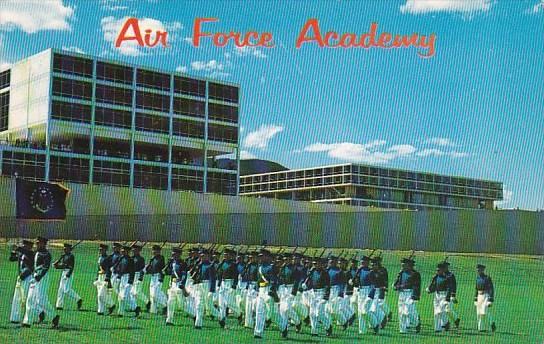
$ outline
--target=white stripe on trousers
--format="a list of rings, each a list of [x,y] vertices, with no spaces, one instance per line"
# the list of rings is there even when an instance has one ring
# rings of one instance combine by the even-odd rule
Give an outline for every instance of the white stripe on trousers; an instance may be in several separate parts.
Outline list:
[[[167,298],[165,294],[162,289],[162,282],[159,281],[160,277],[160,273],[156,273],[151,275],[149,294],[150,295],[149,300],[151,302],[150,313],[155,315],[158,311],[158,309],[161,309],[167,305]]]
[[[93,283],[97,289],[97,312],[103,314],[105,313],[106,309],[111,307],[115,304],[112,295],[112,291],[107,288],[108,284],[105,280],[105,274],[99,274],[96,281]]]
[[[56,305],[57,308],[64,308],[64,301],[65,297],[69,297],[78,302],[81,298],[73,288],[72,286],[73,278],[73,273],[70,277],[66,277],[70,270],[63,270],[61,277],[57,294]]]
[[[48,296],[49,278],[48,272],[39,282],[33,279],[31,280],[26,303],[26,310],[23,322],[25,324],[30,325],[36,321],[37,315],[43,311],[45,314],[45,320],[52,320],[56,314],[54,309],[50,304]]]
[[[24,315],[25,310],[26,300],[28,293],[31,277],[32,276],[28,276],[22,281],[18,276],[17,279],[13,297],[11,310],[10,317],[10,322],[21,322]]]

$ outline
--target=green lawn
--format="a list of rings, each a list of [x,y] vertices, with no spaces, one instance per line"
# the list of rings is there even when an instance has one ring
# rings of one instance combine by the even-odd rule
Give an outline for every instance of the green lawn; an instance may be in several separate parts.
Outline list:
[[[418,306],[423,325],[421,334],[399,335],[396,319],[396,293],[392,290],[387,296],[394,314],[394,321],[377,336],[370,334],[359,336],[354,326],[345,332],[336,327],[332,338],[309,337],[309,328],[305,327],[302,334],[289,333],[292,342],[351,342],[360,341],[380,343],[414,342],[427,343],[544,343],[544,288],[542,284],[544,273],[544,266],[542,258],[498,255],[488,256],[450,254],[450,261],[458,279],[458,309],[462,318],[461,329],[435,336],[432,327],[432,295],[423,294]],[[68,304],[61,313],[60,329],[54,331],[47,325],[36,326],[30,329],[23,329],[8,322],[16,273],[16,264],[8,262],[9,248],[6,244],[0,245],[0,294],[3,300],[0,304],[0,343],[77,343],[139,343],[233,343],[254,342],[252,331],[238,326],[236,319],[229,319],[226,330],[221,330],[216,321],[206,320],[202,332],[192,329],[192,321],[180,314],[176,319],[177,327],[165,327],[163,316],[154,316],[144,313],[140,319],[120,319],[109,317],[97,317],[96,312],[96,291],[92,283],[95,277],[97,254],[97,243],[85,243],[75,249],[76,263],[74,286],[84,299],[83,311],[77,312],[74,304]],[[495,284],[496,300],[493,310],[498,328],[495,334],[481,334],[476,331],[476,318],[473,302],[475,271],[474,267],[479,262],[486,264]],[[445,256],[440,253],[422,253],[416,253],[417,269],[422,273],[423,287],[427,286],[435,269],[435,264]],[[399,268],[399,259],[407,254],[406,252],[384,252],[384,264],[389,268],[391,284]],[[61,272],[52,271],[52,282],[50,286],[50,300],[53,306]],[[274,324],[265,333],[265,342],[282,340]],[[50,244],[54,260],[61,254],[61,245]],[[147,246],[143,253],[147,260],[150,254]],[[148,277],[145,281],[146,292],[149,281]]]

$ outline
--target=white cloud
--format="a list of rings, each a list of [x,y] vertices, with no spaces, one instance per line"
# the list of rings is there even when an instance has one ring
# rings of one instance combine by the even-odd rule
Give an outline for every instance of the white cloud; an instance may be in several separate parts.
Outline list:
[[[484,12],[489,10],[492,4],[492,0],[406,0],[406,3],[400,6],[400,10],[402,13],[421,14],[433,12],[456,12],[466,14],[474,13],[480,11]]]
[[[513,191],[509,190],[505,188],[503,191],[503,199],[504,200],[495,202],[495,205],[499,207],[501,207],[509,204],[510,203],[511,203],[513,196]]]
[[[240,57],[252,56],[258,58],[267,58],[267,55],[265,54],[260,50],[255,47],[245,46],[243,47],[236,47],[235,50],[235,54]]]
[[[420,157],[424,157],[435,156],[435,157],[442,156],[445,154],[442,150],[438,149],[424,149],[420,151],[415,154]]]
[[[544,0],[541,0],[541,1],[535,4],[532,9],[532,13],[535,14],[544,11]]]
[[[243,147],[252,148],[256,148],[263,149],[267,147],[269,142],[272,138],[278,134],[283,131],[284,127],[277,125],[270,124],[268,125],[261,125],[258,129],[247,134],[243,142]]]
[[[241,160],[248,159],[256,159],[257,157],[253,154],[250,152],[245,150],[241,150],[240,153],[240,158]]]
[[[407,144],[403,144],[401,145],[397,145],[391,146],[388,150],[388,152],[392,152],[397,155],[400,156],[410,155],[418,150],[418,149],[411,145]]]
[[[176,69],[176,72],[185,73],[189,72],[188,71],[188,67],[186,66],[180,66],[182,65],[178,66]]]
[[[453,147],[457,145],[451,140],[452,139],[441,137],[435,137],[427,139],[423,142],[426,144],[441,146],[447,147],[448,146]]]
[[[204,71],[208,72],[217,71],[221,71],[225,69],[225,64],[221,63],[216,60],[211,60],[209,61],[194,61],[190,64],[192,69],[198,71]]]
[[[111,11],[115,11],[124,10],[128,9],[128,6],[122,5],[118,5],[123,1],[119,0],[101,0],[102,9]]]
[[[34,33],[39,31],[52,30],[70,30],[69,19],[73,16],[74,10],[72,7],[64,5],[62,0],[33,1],[25,0],[2,0],[0,7],[0,28],[9,30],[18,28],[27,33]]]
[[[101,25],[105,40],[111,43],[112,49],[124,55],[133,56],[138,56],[143,54],[143,48],[139,47],[136,41],[132,40],[123,42],[119,48],[115,48],[114,45],[120,30],[123,25],[129,17],[127,16],[120,18],[116,18],[112,16],[102,18]],[[143,37],[146,29],[151,29],[154,34],[157,30],[169,32],[167,40],[170,43],[175,40],[175,33],[183,28],[182,24],[178,22],[162,22],[158,20],[150,18],[143,18],[138,20],[141,33]],[[127,31],[127,35],[133,35],[134,31],[131,29]]]
[[[448,153],[447,153],[450,157],[455,158],[462,158],[470,156],[470,154],[466,152],[463,152],[453,151]]]
[[[62,50],[76,53],[81,54],[86,54],[86,52],[80,48],[76,46],[62,46]]]

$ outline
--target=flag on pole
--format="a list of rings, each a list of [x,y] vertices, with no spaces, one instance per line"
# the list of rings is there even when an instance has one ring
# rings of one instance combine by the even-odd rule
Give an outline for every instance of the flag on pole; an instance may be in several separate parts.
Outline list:
[[[26,180],[21,178],[16,178],[16,219],[44,220],[62,220],[66,218],[66,208],[65,203],[69,190],[63,186],[57,183],[52,183]]]

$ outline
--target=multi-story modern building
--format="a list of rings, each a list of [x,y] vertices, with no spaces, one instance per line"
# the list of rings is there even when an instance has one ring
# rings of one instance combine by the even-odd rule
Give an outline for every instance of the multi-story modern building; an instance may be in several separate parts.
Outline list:
[[[238,190],[239,150],[239,85],[143,67],[50,49],[13,64],[8,70],[0,71],[0,173],[4,176],[19,176],[31,179],[158,189],[217,193],[235,195]],[[217,157],[224,155],[237,156],[232,164],[218,168]]]
[[[379,167],[354,164],[344,164],[313,168],[282,171],[261,174],[245,175],[240,177],[240,195],[249,196],[331,203],[386,208],[411,209],[492,209],[495,201],[502,199],[502,183],[490,181]]]

